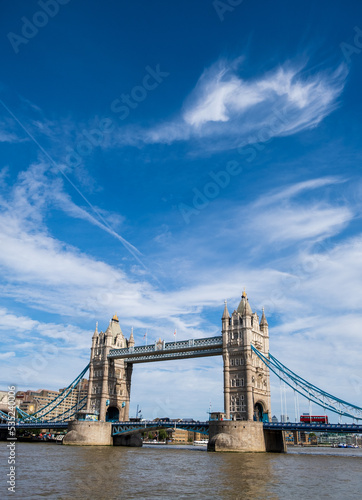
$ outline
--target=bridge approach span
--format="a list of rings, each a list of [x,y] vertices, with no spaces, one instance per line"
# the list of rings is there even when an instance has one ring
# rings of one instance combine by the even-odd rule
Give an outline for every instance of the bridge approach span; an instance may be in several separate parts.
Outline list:
[[[290,422],[284,423],[280,422],[276,423],[272,422],[266,422],[263,424],[263,428],[269,430],[297,431],[318,432],[345,433],[362,433],[362,424],[345,424],[347,423],[335,424],[313,423],[295,422],[296,423]]]

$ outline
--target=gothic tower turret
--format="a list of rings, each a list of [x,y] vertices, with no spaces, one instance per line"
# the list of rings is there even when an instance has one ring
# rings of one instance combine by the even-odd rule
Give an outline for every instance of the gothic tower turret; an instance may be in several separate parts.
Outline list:
[[[223,351],[224,369],[224,407],[225,417],[237,420],[262,420],[271,417],[269,370],[251,349],[251,344],[267,356],[269,348],[268,326],[264,311],[260,323],[257,313],[253,313],[244,289],[238,308],[232,312],[231,319],[225,303],[222,321]]]
[[[111,320],[105,332],[98,333],[98,324],[92,338],[92,343],[89,376],[87,411],[99,413],[99,421],[114,420],[128,420],[132,369],[133,365],[130,363],[126,363],[121,359],[117,360],[109,359],[108,356],[112,348],[127,348],[127,341],[122,332],[116,313]]]
[[[130,337],[128,341],[128,347],[133,347],[135,344],[133,333],[133,328],[132,328]]]

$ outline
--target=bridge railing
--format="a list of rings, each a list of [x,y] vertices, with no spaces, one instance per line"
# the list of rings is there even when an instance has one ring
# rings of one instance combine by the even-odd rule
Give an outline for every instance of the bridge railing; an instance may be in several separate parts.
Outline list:
[[[112,424],[112,434],[113,436],[121,434],[129,434],[137,432],[146,432],[153,429],[154,430],[165,428],[168,429],[182,429],[203,434],[208,434],[209,425],[209,421],[203,422],[198,421],[190,422],[184,422],[180,421],[176,422],[168,421],[151,421],[135,422],[131,421],[129,422],[116,422]]]
[[[126,357],[131,355],[136,356],[136,355],[153,354],[159,352],[170,351],[174,352],[180,350],[180,351],[189,350],[199,350],[207,348],[220,347],[222,346],[222,336],[215,336],[206,338],[185,340],[181,341],[169,342],[162,341],[146,346],[135,346],[127,348],[115,349],[111,349],[109,355],[111,357],[113,356]]]
[[[362,433],[362,425],[356,424],[346,424],[348,423],[335,424],[317,423],[313,422],[309,423],[301,422],[268,422],[263,424],[264,429],[274,430],[295,431],[305,431],[322,432],[345,433]]]

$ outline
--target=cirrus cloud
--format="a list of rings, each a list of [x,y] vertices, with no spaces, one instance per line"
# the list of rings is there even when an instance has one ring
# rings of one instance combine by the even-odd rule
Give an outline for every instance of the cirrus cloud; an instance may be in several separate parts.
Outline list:
[[[343,90],[348,71],[344,63],[333,70],[325,70],[308,76],[304,74],[305,66],[286,63],[256,78],[242,78],[239,73],[240,58],[232,61],[220,60],[204,71],[176,117],[149,129],[121,129],[120,143],[165,143],[170,144],[176,141],[197,140],[209,150],[222,150],[231,149],[256,141],[255,135],[266,126],[270,137],[291,135],[316,126],[338,106],[338,98]]]

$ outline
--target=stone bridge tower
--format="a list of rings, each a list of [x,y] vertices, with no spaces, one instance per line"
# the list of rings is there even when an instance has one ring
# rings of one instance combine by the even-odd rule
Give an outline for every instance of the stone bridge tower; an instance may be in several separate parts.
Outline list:
[[[268,324],[263,310],[260,322],[257,313],[252,311],[245,291],[244,290],[238,308],[230,315],[228,311],[226,301],[222,321],[223,352],[224,370],[224,410],[226,419],[254,421],[271,420],[270,382],[269,377],[269,369],[265,365],[251,349],[251,344],[267,357],[269,350],[269,343]]]
[[[104,421],[111,419],[126,421],[129,417],[129,408],[131,385],[131,378],[133,365],[130,363],[125,363],[122,359],[116,360],[108,359],[108,354],[112,348],[124,348],[134,346],[133,331],[128,341],[124,336],[120,327],[118,318],[115,314],[105,332],[98,332],[97,326],[92,338],[92,342],[90,362],[87,408],[87,412],[99,412],[99,420]]]

